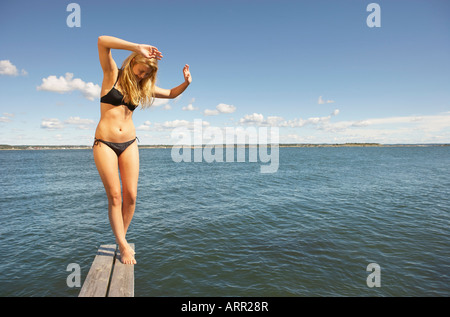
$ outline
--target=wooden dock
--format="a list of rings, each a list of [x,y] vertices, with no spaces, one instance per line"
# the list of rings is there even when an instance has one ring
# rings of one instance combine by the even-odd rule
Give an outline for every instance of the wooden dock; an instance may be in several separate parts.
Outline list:
[[[110,245],[101,245],[98,250],[90,269],[79,294],[79,297],[134,297],[134,265],[130,265],[122,264],[120,260],[120,252],[118,248],[115,244]],[[135,245],[130,242],[130,246],[135,250]]]

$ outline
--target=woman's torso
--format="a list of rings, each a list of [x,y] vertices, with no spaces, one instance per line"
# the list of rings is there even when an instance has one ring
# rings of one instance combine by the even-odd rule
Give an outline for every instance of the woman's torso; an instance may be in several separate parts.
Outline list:
[[[133,112],[125,105],[114,105],[107,103],[101,102],[100,108],[101,112],[101,117],[95,133],[95,138],[111,142],[115,142],[119,143],[128,141],[136,137],[135,128],[132,119]],[[107,83],[107,86],[103,83],[101,92],[101,96],[104,96],[110,92],[113,87],[121,93],[120,84],[118,83]]]

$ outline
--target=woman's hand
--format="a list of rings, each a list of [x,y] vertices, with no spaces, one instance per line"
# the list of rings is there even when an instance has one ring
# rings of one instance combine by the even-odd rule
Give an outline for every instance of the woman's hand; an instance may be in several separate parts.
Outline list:
[[[190,65],[186,64],[183,69],[183,73],[184,77],[186,83],[190,84],[192,81],[192,77],[189,70],[189,66]]]
[[[186,82],[184,82],[178,86],[171,89],[163,89],[156,86],[155,87],[154,96],[157,98],[167,98],[172,99],[177,97],[183,93],[187,88],[192,81],[192,78],[189,70],[189,66],[190,65],[186,64],[183,69],[183,73],[185,81]]]
[[[153,58],[154,58],[160,61],[163,56],[161,52],[155,47],[150,45],[142,44],[138,44],[136,50],[137,53],[139,53],[145,57],[150,59]]]

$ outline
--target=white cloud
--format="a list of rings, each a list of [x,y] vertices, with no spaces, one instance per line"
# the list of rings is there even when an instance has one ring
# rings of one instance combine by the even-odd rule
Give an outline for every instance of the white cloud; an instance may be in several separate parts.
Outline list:
[[[326,104],[330,103],[334,103],[334,101],[332,100],[323,100],[322,96],[319,96],[318,100],[318,104],[323,104],[328,103]]]
[[[177,120],[170,121],[166,121],[163,123],[154,123],[154,130],[157,131],[164,131],[170,129],[180,128],[181,127],[186,128],[192,130],[197,123],[194,121],[181,120],[175,119]],[[201,122],[202,126],[202,127],[206,127],[210,126],[210,123],[202,120]]]
[[[450,113],[443,113],[436,115],[414,116],[402,116],[379,118],[374,118],[362,120],[330,122],[326,121],[319,125],[315,126],[316,129],[325,132],[322,136],[323,140],[335,138],[335,142],[372,142],[388,144],[397,143],[450,143]]]
[[[93,121],[95,120],[87,119],[83,119],[79,117],[70,117],[70,118],[64,121],[64,123],[68,124],[79,125],[88,125],[96,123]]]
[[[189,127],[190,123],[189,121],[185,120],[181,120],[175,119],[177,120],[170,121],[166,121],[162,123],[153,123],[149,121],[146,121],[135,129],[143,131],[163,131],[180,127]]]
[[[73,78],[73,73],[66,73],[65,77],[59,76],[61,77],[51,76],[42,79],[42,84],[36,88],[40,90],[55,92],[60,93],[67,93],[78,90],[83,94],[83,96],[89,100],[94,100],[95,98],[99,98],[101,89],[100,86],[91,82],[86,83],[82,80],[78,78]]]
[[[12,121],[11,118],[3,116],[1,117],[0,118],[0,122],[11,122]]]
[[[426,121],[430,122],[430,120],[434,121],[434,124],[436,124],[436,120],[441,117],[430,116],[426,117],[410,116],[406,116],[402,117],[397,117],[375,118],[362,120],[348,121],[341,121],[333,123],[329,123],[323,127],[325,130],[335,132],[344,130],[350,128],[355,128],[372,126],[376,126],[379,128],[385,127],[391,125],[396,125],[399,127],[405,125],[410,125],[414,123],[418,123]],[[450,121],[448,121],[446,126],[450,126]],[[447,116],[447,120],[450,120],[450,116]]]
[[[64,127],[62,122],[59,119],[53,118],[49,119],[43,119],[41,123],[41,128],[46,129],[53,130],[57,129],[61,129]]]
[[[92,128],[92,127],[95,123],[94,120],[88,119],[83,119],[79,117],[71,117],[63,122],[66,124],[75,125],[76,125],[78,129],[85,130]]]
[[[246,115],[242,118],[239,121],[240,124],[259,124],[263,123],[264,119],[264,116],[261,114],[254,113],[250,115]]]
[[[161,107],[162,105],[162,109],[167,110],[173,109],[169,102],[170,100],[171,99],[161,98],[154,98],[154,100],[152,104],[152,107]],[[177,98],[173,99],[176,102],[179,97],[179,95]]]
[[[185,120],[180,120],[176,119],[178,120],[169,121],[165,121],[161,126],[161,127],[166,128],[173,128],[187,126],[189,123],[189,121]]]
[[[395,125],[407,127],[415,127],[420,130],[428,132],[435,132],[439,131],[443,129],[450,129],[450,113],[443,113],[438,115],[414,116],[395,117],[381,118],[370,119],[364,120],[367,126],[374,126]]]
[[[301,119],[295,119],[281,122],[279,126],[298,127],[302,127],[306,128],[307,124],[314,130],[308,130],[304,136],[295,134],[290,131],[285,135],[280,135],[280,143],[344,143],[348,142],[393,144],[433,143],[450,143],[450,113],[443,113],[437,115],[415,116],[402,116],[379,118],[373,118],[361,120],[354,120],[331,122],[331,116],[310,118],[305,120]]]
[[[144,131],[149,131],[151,129],[151,125],[152,123],[148,120],[143,123],[143,124],[136,128],[137,130]]]
[[[235,112],[236,108],[234,105],[229,105],[221,103],[215,107],[221,113],[231,113]]]
[[[299,118],[295,118],[290,120],[286,120],[281,117],[277,116],[269,116],[266,120],[262,114],[254,113],[250,115],[246,115],[240,119],[238,123],[244,125],[270,126],[275,127],[291,127],[293,128],[298,127],[302,127],[309,124],[317,126],[321,126],[325,124],[330,120],[332,116],[336,116],[339,114],[339,110],[337,109],[332,112],[329,116],[323,117],[313,117],[306,119]]]
[[[187,105],[189,106],[182,107],[182,110],[185,111],[193,111],[198,110],[198,108],[193,106],[194,101],[195,103],[195,98],[192,98],[189,104]],[[177,96],[176,100],[178,98]]]
[[[215,110],[206,109],[204,112],[204,115],[207,116],[217,115],[223,113],[232,113],[236,111],[236,107],[233,105],[228,105],[223,103],[219,103],[221,104],[217,105]]]
[[[198,108],[193,106],[193,105],[191,102],[188,106],[182,107],[182,110],[187,111],[193,111],[198,110]]]
[[[0,60],[0,75],[17,76],[19,75],[19,72],[16,66],[12,64],[9,60]],[[20,74],[24,76],[28,74],[23,68],[20,73]]]
[[[207,116],[218,115],[219,113],[219,111],[217,110],[213,110],[207,109],[204,111],[204,115]]]
[[[278,126],[285,120],[281,117],[277,116],[268,116],[266,121],[267,125],[272,126]]]
[[[65,128],[65,125],[75,125],[77,129],[84,130],[92,129],[94,124],[95,124],[95,121],[91,119],[85,119],[78,117],[69,117],[68,119],[63,122],[57,118],[43,119],[41,123],[41,128],[51,130],[61,129]]]
[[[158,107],[163,105],[167,105],[169,103],[169,99],[159,98],[154,98],[154,100],[152,106],[154,106]]]
[[[5,112],[1,118],[0,116],[0,122],[11,122],[13,117],[15,116],[15,115],[11,113],[7,113]]]

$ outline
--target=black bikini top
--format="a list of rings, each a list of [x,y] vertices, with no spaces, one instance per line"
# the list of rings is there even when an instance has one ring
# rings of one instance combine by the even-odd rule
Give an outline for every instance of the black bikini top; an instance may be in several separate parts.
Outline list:
[[[119,78],[119,75],[112,89],[105,95],[101,97],[100,101],[103,103],[112,104],[110,105],[117,106],[123,105],[127,106],[130,111],[134,111],[137,107],[137,106],[130,103],[126,103],[123,99],[124,97],[120,91],[115,88],[115,86]],[[120,71],[119,69],[119,73],[120,75]]]

